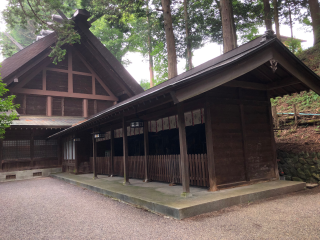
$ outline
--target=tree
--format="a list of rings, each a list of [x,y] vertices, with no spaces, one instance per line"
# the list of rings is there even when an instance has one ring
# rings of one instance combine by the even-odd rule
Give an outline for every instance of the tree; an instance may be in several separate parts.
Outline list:
[[[169,0],[161,0],[164,23],[164,27],[166,36],[166,44],[168,57],[168,79],[170,79],[178,75],[177,70],[177,57],[176,53],[175,40],[174,36],[172,23],[171,8],[171,1]]]
[[[221,17],[222,23],[223,40],[224,52],[225,53],[237,47],[237,39],[233,13],[232,5],[231,0],[220,0]]]
[[[11,126],[13,120],[17,119],[17,114],[16,110],[19,106],[18,104],[14,104],[12,100],[16,97],[13,95],[7,95],[7,94],[9,90],[5,88],[6,84],[2,82],[1,75],[0,78],[0,98],[1,96],[0,105],[0,139],[4,138],[6,128],[10,127],[10,124]]]
[[[280,33],[280,29],[279,16],[278,5],[277,0],[273,0],[274,14],[275,27],[277,39],[278,37],[279,41],[281,37]]]
[[[187,70],[189,70],[193,68],[192,61],[192,49],[190,35],[189,21],[188,6],[188,0],[184,0],[184,16],[185,28],[186,36],[187,54]]]
[[[320,42],[320,11],[319,4],[318,0],[309,0],[309,6],[312,20],[312,24],[314,37],[314,45],[315,45]]]
[[[264,6],[264,14],[265,22],[266,30],[272,30],[272,23],[271,16],[270,5],[269,0],[263,0]]]

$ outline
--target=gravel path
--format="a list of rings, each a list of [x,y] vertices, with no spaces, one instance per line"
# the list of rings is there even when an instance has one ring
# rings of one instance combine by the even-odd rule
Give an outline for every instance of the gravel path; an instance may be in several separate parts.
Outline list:
[[[151,213],[111,199],[91,191],[50,178],[39,178],[37,179],[4,183],[0,183],[0,239],[112,239],[320,239],[320,188],[314,189],[244,205],[236,206],[220,211],[202,215],[180,221]]]

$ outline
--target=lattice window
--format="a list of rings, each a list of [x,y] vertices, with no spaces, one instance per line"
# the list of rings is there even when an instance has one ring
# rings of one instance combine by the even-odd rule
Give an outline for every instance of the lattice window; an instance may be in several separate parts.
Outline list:
[[[29,159],[30,157],[30,140],[10,140],[6,141],[3,141],[3,154],[2,156],[3,160],[7,160],[24,159]]]
[[[47,158],[58,157],[58,145],[57,140],[34,140],[34,158]]]

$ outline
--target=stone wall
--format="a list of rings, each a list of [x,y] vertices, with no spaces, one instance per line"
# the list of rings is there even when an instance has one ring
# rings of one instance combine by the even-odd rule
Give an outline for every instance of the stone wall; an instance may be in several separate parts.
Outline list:
[[[285,176],[286,180],[298,181],[302,181],[310,183],[320,183],[320,152],[308,152],[292,153],[286,152],[279,150],[277,150],[278,161],[278,165],[280,176]]]

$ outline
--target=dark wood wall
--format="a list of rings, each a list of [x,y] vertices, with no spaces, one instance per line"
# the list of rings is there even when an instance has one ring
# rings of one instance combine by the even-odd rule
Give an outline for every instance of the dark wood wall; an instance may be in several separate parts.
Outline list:
[[[267,92],[263,91],[245,90],[244,89],[220,87],[209,92],[213,141],[213,146],[215,169],[217,181],[217,185],[239,182],[248,180],[265,179],[274,177],[274,163],[271,126],[269,108],[270,103],[267,96]]]
[[[17,129],[13,128],[6,130],[5,139],[1,140],[0,149],[0,160],[1,166],[0,171],[4,172],[22,170],[45,168],[57,167],[61,166],[61,161],[59,157],[59,140],[46,140],[47,137],[57,132],[59,130],[31,129]]]

